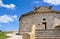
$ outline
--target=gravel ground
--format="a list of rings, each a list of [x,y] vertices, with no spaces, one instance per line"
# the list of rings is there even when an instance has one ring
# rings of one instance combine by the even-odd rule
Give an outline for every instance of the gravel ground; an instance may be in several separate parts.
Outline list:
[[[6,39],[22,39],[22,36],[20,35],[16,35],[16,32],[11,33],[7,34],[7,36],[12,36],[9,38]]]

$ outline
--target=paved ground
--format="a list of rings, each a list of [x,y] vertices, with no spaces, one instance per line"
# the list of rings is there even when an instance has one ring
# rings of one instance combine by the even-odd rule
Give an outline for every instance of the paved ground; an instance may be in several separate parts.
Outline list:
[[[12,32],[14,33],[7,34],[7,36],[12,36],[9,38],[6,39],[22,39],[22,36],[20,35],[16,35],[16,32]]]

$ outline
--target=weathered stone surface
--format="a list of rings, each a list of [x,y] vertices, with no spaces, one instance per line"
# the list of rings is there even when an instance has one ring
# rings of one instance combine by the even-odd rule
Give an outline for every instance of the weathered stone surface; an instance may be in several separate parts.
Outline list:
[[[44,14],[42,13],[39,13],[35,14],[23,17],[20,22],[20,32],[26,32],[24,31],[28,32],[31,31],[31,28],[33,24],[35,24],[37,29],[45,29],[45,28],[44,24],[41,23],[46,22],[47,22],[47,26],[46,24],[48,30],[49,29],[54,29],[54,27],[57,27],[55,26],[60,25],[60,14],[54,14],[56,13],[52,14],[54,13],[48,13]],[[46,19],[44,22],[43,19]]]
[[[31,32],[25,32],[22,34],[22,38],[25,39],[35,39],[35,25],[33,25],[32,28]]]
[[[30,35],[27,33],[23,33],[22,35],[22,39],[30,39]]]
[[[44,7],[44,6],[43,7],[37,8],[37,11],[33,11],[31,14],[30,13],[26,14],[24,16],[22,16],[22,18],[20,19],[20,21],[19,21],[19,33],[23,34],[23,39],[25,38],[25,39],[32,39],[34,37],[34,34],[23,34],[24,32],[31,32],[33,29],[32,28],[33,25],[35,25],[36,28],[34,28],[39,30],[38,32],[35,32],[35,35],[37,35],[37,37],[41,36],[40,37],[45,37],[45,38],[37,38],[37,39],[59,39],[60,35],[59,31],[55,28],[56,26],[60,25],[60,14],[59,14],[60,12],[52,10],[52,8],[50,10],[49,7]],[[40,30],[43,30],[43,31],[40,31]],[[51,37],[54,37],[54,38],[51,38]],[[55,37],[58,37],[58,38],[55,38]],[[27,36],[27,38],[25,38]],[[47,36],[48,38],[46,38]],[[56,30],[53,29],[56,29]],[[50,30],[48,31],[48,30]],[[38,33],[36,34],[36,33]],[[25,36],[25,35],[27,35]],[[59,26],[60,27],[60,26]],[[47,31],[46,30],[47,30]],[[51,31],[50,31],[51,30]],[[56,31],[56,32],[55,31]],[[58,31],[58,32],[57,32]],[[32,37],[32,38],[31,37]]]
[[[35,39],[60,39],[60,31],[52,30],[36,30],[35,33]]]

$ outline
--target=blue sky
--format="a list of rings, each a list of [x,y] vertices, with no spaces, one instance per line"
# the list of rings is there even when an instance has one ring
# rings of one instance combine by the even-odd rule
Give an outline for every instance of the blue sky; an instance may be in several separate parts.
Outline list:
[[[60,0],[0,0],[0,30],[6,31],[9,30],[18,30],[19,25],[19,21],[18,20],[21,15],[25,13],[33,10],[35,5],[38,6],[48,6],[52,5],[54,10],[59,10],[60,12]]]

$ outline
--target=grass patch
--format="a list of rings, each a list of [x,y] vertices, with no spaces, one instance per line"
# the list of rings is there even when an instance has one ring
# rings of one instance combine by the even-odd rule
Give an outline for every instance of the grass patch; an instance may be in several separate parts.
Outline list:
[[[6,38],[10,37],[5,35],[9,32],[0,32],[0,39],[8,39]]]

